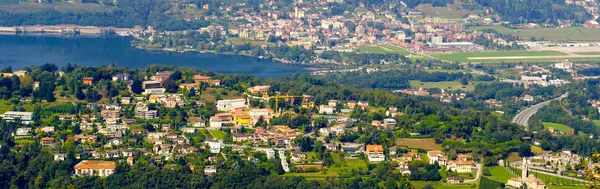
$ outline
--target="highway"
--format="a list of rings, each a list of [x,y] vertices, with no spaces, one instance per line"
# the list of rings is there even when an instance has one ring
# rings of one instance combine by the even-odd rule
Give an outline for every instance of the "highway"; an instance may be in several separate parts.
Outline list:
[[[515,116],[511,122],[516,123],[526,128],[524,129],[528,131],[528,121],[532,115],[533,115],[542,107],[547,105],[552,101],[557,100],[561,100],[567,97],[568,97],[568,93],[566,93],[557,98],[539,103],[530,107],[525,110],[522,111]]]

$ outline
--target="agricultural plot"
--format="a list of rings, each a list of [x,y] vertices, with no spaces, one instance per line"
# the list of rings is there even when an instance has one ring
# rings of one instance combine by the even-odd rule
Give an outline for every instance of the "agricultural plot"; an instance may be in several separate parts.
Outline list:
[[[282,176],[299,176],[307,178],[316,179],[325,179],[325,177],[335,177],[343,174],[352,172],[354,170],[368,170],[367,164],[368,163],[361,159],[344,159],[340,158],[339,154],[331,153],[334,161],[335,166],[331,166],[321,171],[316,172],[298,173],[286,173]]]
[[[423,13],[428,16],[435,17],[450,19],[461,19],[465,16],[471,14],[477,14],[481,12],[480,10],[471,10],[463,9],[463,8],[461,4],[450,4],[446,7],[434,7],[430,4],[422,4],[416,7],[416,8]]]
[[[409,148],[421,148],[427,150],[440,150],[442,149],[440,145],[435,143],[434,139],[431,138],[421,139],[399,138],[396,142],[397,145],[401,146],[405,146]]]

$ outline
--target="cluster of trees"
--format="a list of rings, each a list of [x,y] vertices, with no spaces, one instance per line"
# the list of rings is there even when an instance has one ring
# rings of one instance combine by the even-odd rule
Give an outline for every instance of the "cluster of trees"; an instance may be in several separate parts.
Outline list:
[[[118,27],[131,28],[137,25],[146,26],[153,26],[154,28],[168,30],[178,30],[197,29],[210,24],[206,21],[194,20],[187,22],[180,18],[167,15],[164,13],[171,8],[171,4],[164,0],[150,0],[146,1],[130,0],[121,0],[113,7],[108,7],[106,11],[91,11],[86,10],[68,11],[62,11],[50,8],[35,12],[0,11],[0,25],[8,26],[29,25],[49,25],[72,24],[88,26],[113,26]]]
[[[446,72],[429,72],[413,69],[403,69],[401,70],[396,70],[381,72],[375,74],[371,74],[364,72],[354,72],[332,73],[326,75],[326,79],[330,81],[334,81],[355,87],[362,88],[371,88],[394,89],[401,89],[410,88],[410,80],[416,80],[424,82],[456,81],[462,81],[460,82],[466,85],[470,81],[490,81],[496,79],[492,76],[474,76],[470,73],[456,72],[452,73]]]
[[[380,64],[399,63],[403,62],[411,64],[411,60],[403,55],[394,53],[385,54],[363,53],[343,53],[335,51],[326,51],[319,54],[318,58],[334,61],[339,63],[348,64],[360,65],[375,64]]]
[[[578,70],[577,73],[580,74],[587,76],[599,76],[600,74],[600,68],[585,68],[587,69]]]

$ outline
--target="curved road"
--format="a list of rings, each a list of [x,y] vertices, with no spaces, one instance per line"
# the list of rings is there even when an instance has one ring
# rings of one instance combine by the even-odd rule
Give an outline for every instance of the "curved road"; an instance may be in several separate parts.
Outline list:
[[[567,97],[568,97],[568,93],[566,93],[557,98],[539,103],[530,107],[525,110],[522,111],[513,118],[512,123],[516,123],[520,125],[525,127],[525,130],[528,130],[528,121],[532,115],[536,113],[540,108],[547,105],[552,101],[557,100],[561,100]]]

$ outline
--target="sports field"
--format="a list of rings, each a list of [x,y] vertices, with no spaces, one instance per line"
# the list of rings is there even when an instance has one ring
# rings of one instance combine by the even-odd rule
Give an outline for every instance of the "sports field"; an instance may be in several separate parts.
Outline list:
[[[505,34],[509,34],[520,37],[523,40],[530,40],[531,37],[534,37],[538,40],[542,38],[546,40],[573,41],[600,41],[600,29],[587,28],[581,27],[557,28],[545,28],[523,29],[513,29],[502,26],[475,26],[468,28],[474,30],[480,30],[493,29],[501,33]]]
[[[359,52],[364,53],[384,54],[399,54],[404,55],[406,56],[410,54],[410,52],[402,48],[392,45],[388,44],[384,44],[382,45],[374,45],[362,46],[357,49]]]

